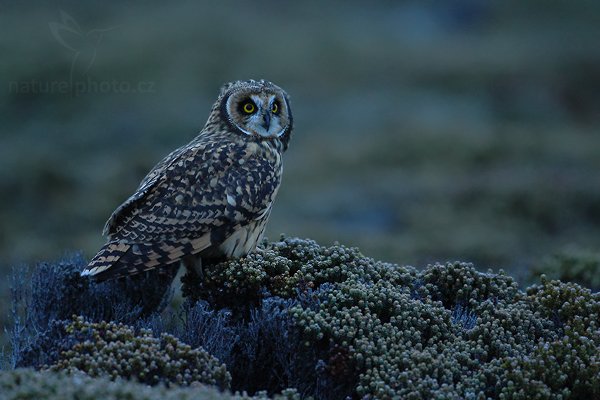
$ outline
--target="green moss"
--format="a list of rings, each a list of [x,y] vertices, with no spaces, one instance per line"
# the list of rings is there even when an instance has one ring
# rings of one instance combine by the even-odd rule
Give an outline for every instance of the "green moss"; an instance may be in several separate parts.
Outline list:
[[[106,399],[115,400],[151,400],[155,399],[168,400],[204,399],[209,400],[220,400],[231,399],[232,396],[221,393],[216,389],[202,386],[190,388],[182,388],[178,387],[168,388],[161,385],[152,387],[144,384],[123,380],[111,381],[107,377],[93,378],[81,373],[69,374],[47,371],[41,372],[28,369],[21,369],[0,373],[0,390],[3,399],[8,400],[42,399],[49,400],[62,400],[67,399],[90,400]]]
[[[509,383],[500,390],[501,398],[528,399],[542,395],[550,399],[591,399],[600,397],[600,293],[592,294],[589,289],[585,289],[575,284],[542,279],[542,284],[529,288],[527,298],[536,312],[553,321],[555,328],[555,335],[538,343],[530,354],[522,353],[506,358],[502,364],[504,373],[503,380]]]
[[[384,267],[375,270],[371,267],[374,261],[362,255],[358,249],[339,245],[328,247],[319,246],[314,240],[291,238],[277,242],[264,244],[263,250],[243,258],[227,261],[205,268],[203,280],[188,274],[183,278],[183,291],[186,296],[193,299],[206,299],[213,305],[233,307],[253,304],[266,297],[275,296],[286,298],[296,298],[299,292],[305,292],[317,287],[324,283],[337,283],[352,279],[368,280],[372,282],[382,279],[389,279],[398,284],[406,285],[413,280],[415,271],[405,267],[402,271],[398,270],[390,275],[385,263],[378,263]]]
[[[275,293],[298,300],[289,311],[307,349],[318,349],[321,359],[318,367],[335,387],[346,387],[349,394],[361,397],[418,399],[423,398],[529,398],[546,395],[550,398],[600,397],[600,376],[598,368],[600,349],[600,297],[577,284],[545,281],[522,292],[513,279],[503,273],[479,272],[472,265],[460,262],[431,265],[421,271],[408,267],[379,262],[364,256],[357,250],[338,245],[323,247],[310,240],[286,239],[266,246],[264,253],[220,264],[210,272],[209,284],[201,284],[198,296],[213,299],[234,297],[238,304],[258,301]]]
[[[174,331],[183,340],[205,346],[225,360],[234,377],[232,387],[264,397],[289,388],[281,394],[293,398],[312,396],[321,399],[357,398],[564,399],[600,399],[600,295],[575,283],[546,280],[520,291],[514,279],[502,273],[480,272],[472,264],[457,262],[430,265],[421,270],[377,261],[362,255],[358,249],[337,245],[324,247],[311,240],[285,239],[265,245],[262,252],[240,259],[206,266],[204,281],[186,274],[183,291],[190,298],[206,300],[196,304],[196,314],[183,314],[184,324]],[[51,341],[33,349],[60,354],[49,368],[69,372],[85,371],[88,375],[130,378],[149,384],[186,385],[201,383],[228,387],[230,378],[222,365],[201,349],[195,349],[168,335],[161,336],[114,323],[89,323],[80,318],[66,324],[64,336],[47,335]],[[165,331],[159,320],[141,325]]]
[[[88,400],[195,400],[232,400],[269,399],[265,394],[252,397],[245,395],[237,395],[221,392],[214,388],[200,385],[195,385],[191,387],[167,387],[163,385],[150,386],[136,382],[122,380],[112,381],[105,377],[93,378],[80,373],[66,374],[61,372],[41,371],[35,371],[31,369],[17,369],[19,370],[0,372],[0,397],[4,400],[63,400],[67,399]],[[300,396],[291,388],[272,398],[276,400],[298,400]]]
[[[504,300],[510,301],[517,295],[517,284],[512,277],[506,275],[501,271],[499,275],[492,272],[483,273],[474,268],[471,264],[463,263],[450,263],[446,264],[437,264],[430,266],[422,272],[421,278],[426,290],[425,294],[436,300],[440,300],[447,307],[451,307],[456,304],[463,304],[474,309],[483,301],[491,298],[495,301]]]
[[[120,378],[133,379],[143,383],[154,385],[159,383],[185,385],[200,383],[228,388],[230,384],[231,378],[224,365],[201,348],[194,349],[168,334],[163,334],[158,338],[154,337],[151,331],[145,330],[136,333],[134,329],[126,325],[102,322],[98,323],[90,323],[80,317],[67,324],[64,328],[67,335],[62,341],[73,343],[70,349],[63,351],[56,363],[46,368],[52,371],[66,371],[70,372],[81,371],[93,377],[108,376],[114,379]]]

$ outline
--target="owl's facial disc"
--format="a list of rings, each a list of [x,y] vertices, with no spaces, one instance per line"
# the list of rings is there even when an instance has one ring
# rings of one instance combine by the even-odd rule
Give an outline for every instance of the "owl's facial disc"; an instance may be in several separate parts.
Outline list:
[[[246,91],[242,91],[232,94],[227,101],[227,109],[230,121],[243,133],[252,136],[258,136],[264,138],[277,138],[284,134],[289,123],[287,105],[285,100],[281,94],[273,91],[255,91],[250,90]]]

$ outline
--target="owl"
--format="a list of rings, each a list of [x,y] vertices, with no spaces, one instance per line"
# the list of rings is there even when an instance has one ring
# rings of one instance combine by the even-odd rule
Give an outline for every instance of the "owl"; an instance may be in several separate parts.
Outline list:
[[[203,129],[190,143],[172,152],[155,166],[142,181],[137,191],[113,212],[103,230],[108,240],[81,274],[103,280],[131,275],[158,268],[178,267],[181,261],[187,269],[202,273],[202,264],[211,260],[241,257],[255,250],[262,236],[281,182],[282,172],[282,154],[286,151],[292,130],[292,116],[288,95],[279,87],[265,80],[249,80],[229,83],[223,86]]]

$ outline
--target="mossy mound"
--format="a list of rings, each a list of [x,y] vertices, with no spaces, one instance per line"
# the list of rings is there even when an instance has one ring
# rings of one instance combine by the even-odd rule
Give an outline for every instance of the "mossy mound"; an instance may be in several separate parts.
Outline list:
[[[265,246],[263,253],[219,264],[208,270],[206,280],[185,289],[189,296],[208,299],[218,306],[243,307],[274,295],[292,298],[298,301],[290,310],[294,324],[302,333],[301,338],[306,349],[317,349],[318,367],[342,395],[415,398],[454,397],[467,398],[530,395],[538,391],[556,396],[600,396],[600,375],[598,369],[600,342],[598,323],[600,319],[600,296],[579,286],[555,281],[545,281],[523,293],[512,278],[503,274],[483,273],[466,263],[434,264],[420,271],[413,268],[378,262],[364,256],[356,249],[339,246],[323,247],[310,240],[288,239]],[[542,367],[547,360],[564,360],[564,367],[546,371]]]
[[[551,333],[537,343],[531,353],[523,352],[516,352],[511,356],[504,358],[501,363],[501,377],[498,381],[504,383],[499,391],[502,398],[521,399],[541,398],[558,399],[593,399],[600,398],[600,294],[591,295],[589,290],[572,283],[565,283],[558,281],[548,281],[542,276],[542,284],[528,288],[525,300],[531,305],[536,315],[552,322]]]
[[[362,255],[359,250],[339,245],[325,247],[309,240],[284,239],[264,246],[261,252],[244,258],[207,266],[202,280],[190,272],[183,279],[183,291],[188,300],[180,311],[179,325],[157,314],[134,323],[139,328],[151,329],[155,338],[167,331],[194,348],[200,346],[226,364],[232,376],[232,390],[254,393],[264,390],[271,395],[293,387],[301,398],[333,399],[346,398],[426,398],[497,399],[541,398],[558,399],[600,398],[600,295],[576,284],[542,279],[541,283],[522,292],[512,278],[502,273],[480,272],[471,265],[459,262],[431,265],[421,270],[377,261]],[[45,353],[50,346],[29,346],[30,352]],[[13,358],[41,360],[45,357],[23,357],[22,352]],[[74,360],[62,351],[62,359]]]
[[[80,317],[64,325],[65,335],[62,340],[71,344],[70,348],[64,350],[53,365],[45,367],[53,371],[84,372],[92,377],[108,376],[114,379],[120,378],[131,379],[151,385],[162,383],[167,384],[189,385],[195,383],[200,383],[217,386],[222,389],[229,388],[231,378],[224,365],[201,348],[194,348],[181,342],[174,336],[164,333],[158,338],[154,337],[151,331],[143,329],[136,333],[134,329],[125,325],[105,322],[91,323]]]
[[[37,371],[30,369],[16,369],[18,370],[0,372],[0,397],[4,400],[22,400],[26,399],[63,400],[73,399],[82,400],[196,400],[256,400],[267,399],[267,395],[263,394],[251,397],[246,395],[224,393],[214,388],[198,385],[191,387],[167,387],[162,385],[150,386],[136,382],[121,380],[113,381],[105,377],[93,378],[81,373],[69,374],[47,371]],[[298,400],[299,396],[292,390],[288,390],[283,393],[275,396],[273,400]]]

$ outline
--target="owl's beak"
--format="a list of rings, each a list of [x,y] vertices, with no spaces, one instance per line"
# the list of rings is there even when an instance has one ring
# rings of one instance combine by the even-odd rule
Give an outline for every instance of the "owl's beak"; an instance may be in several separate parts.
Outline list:
[[[267,132],[269,131],[271,116],[269,111],[268,111],[264,113],[263,118],[263,125],[265,129]]]

